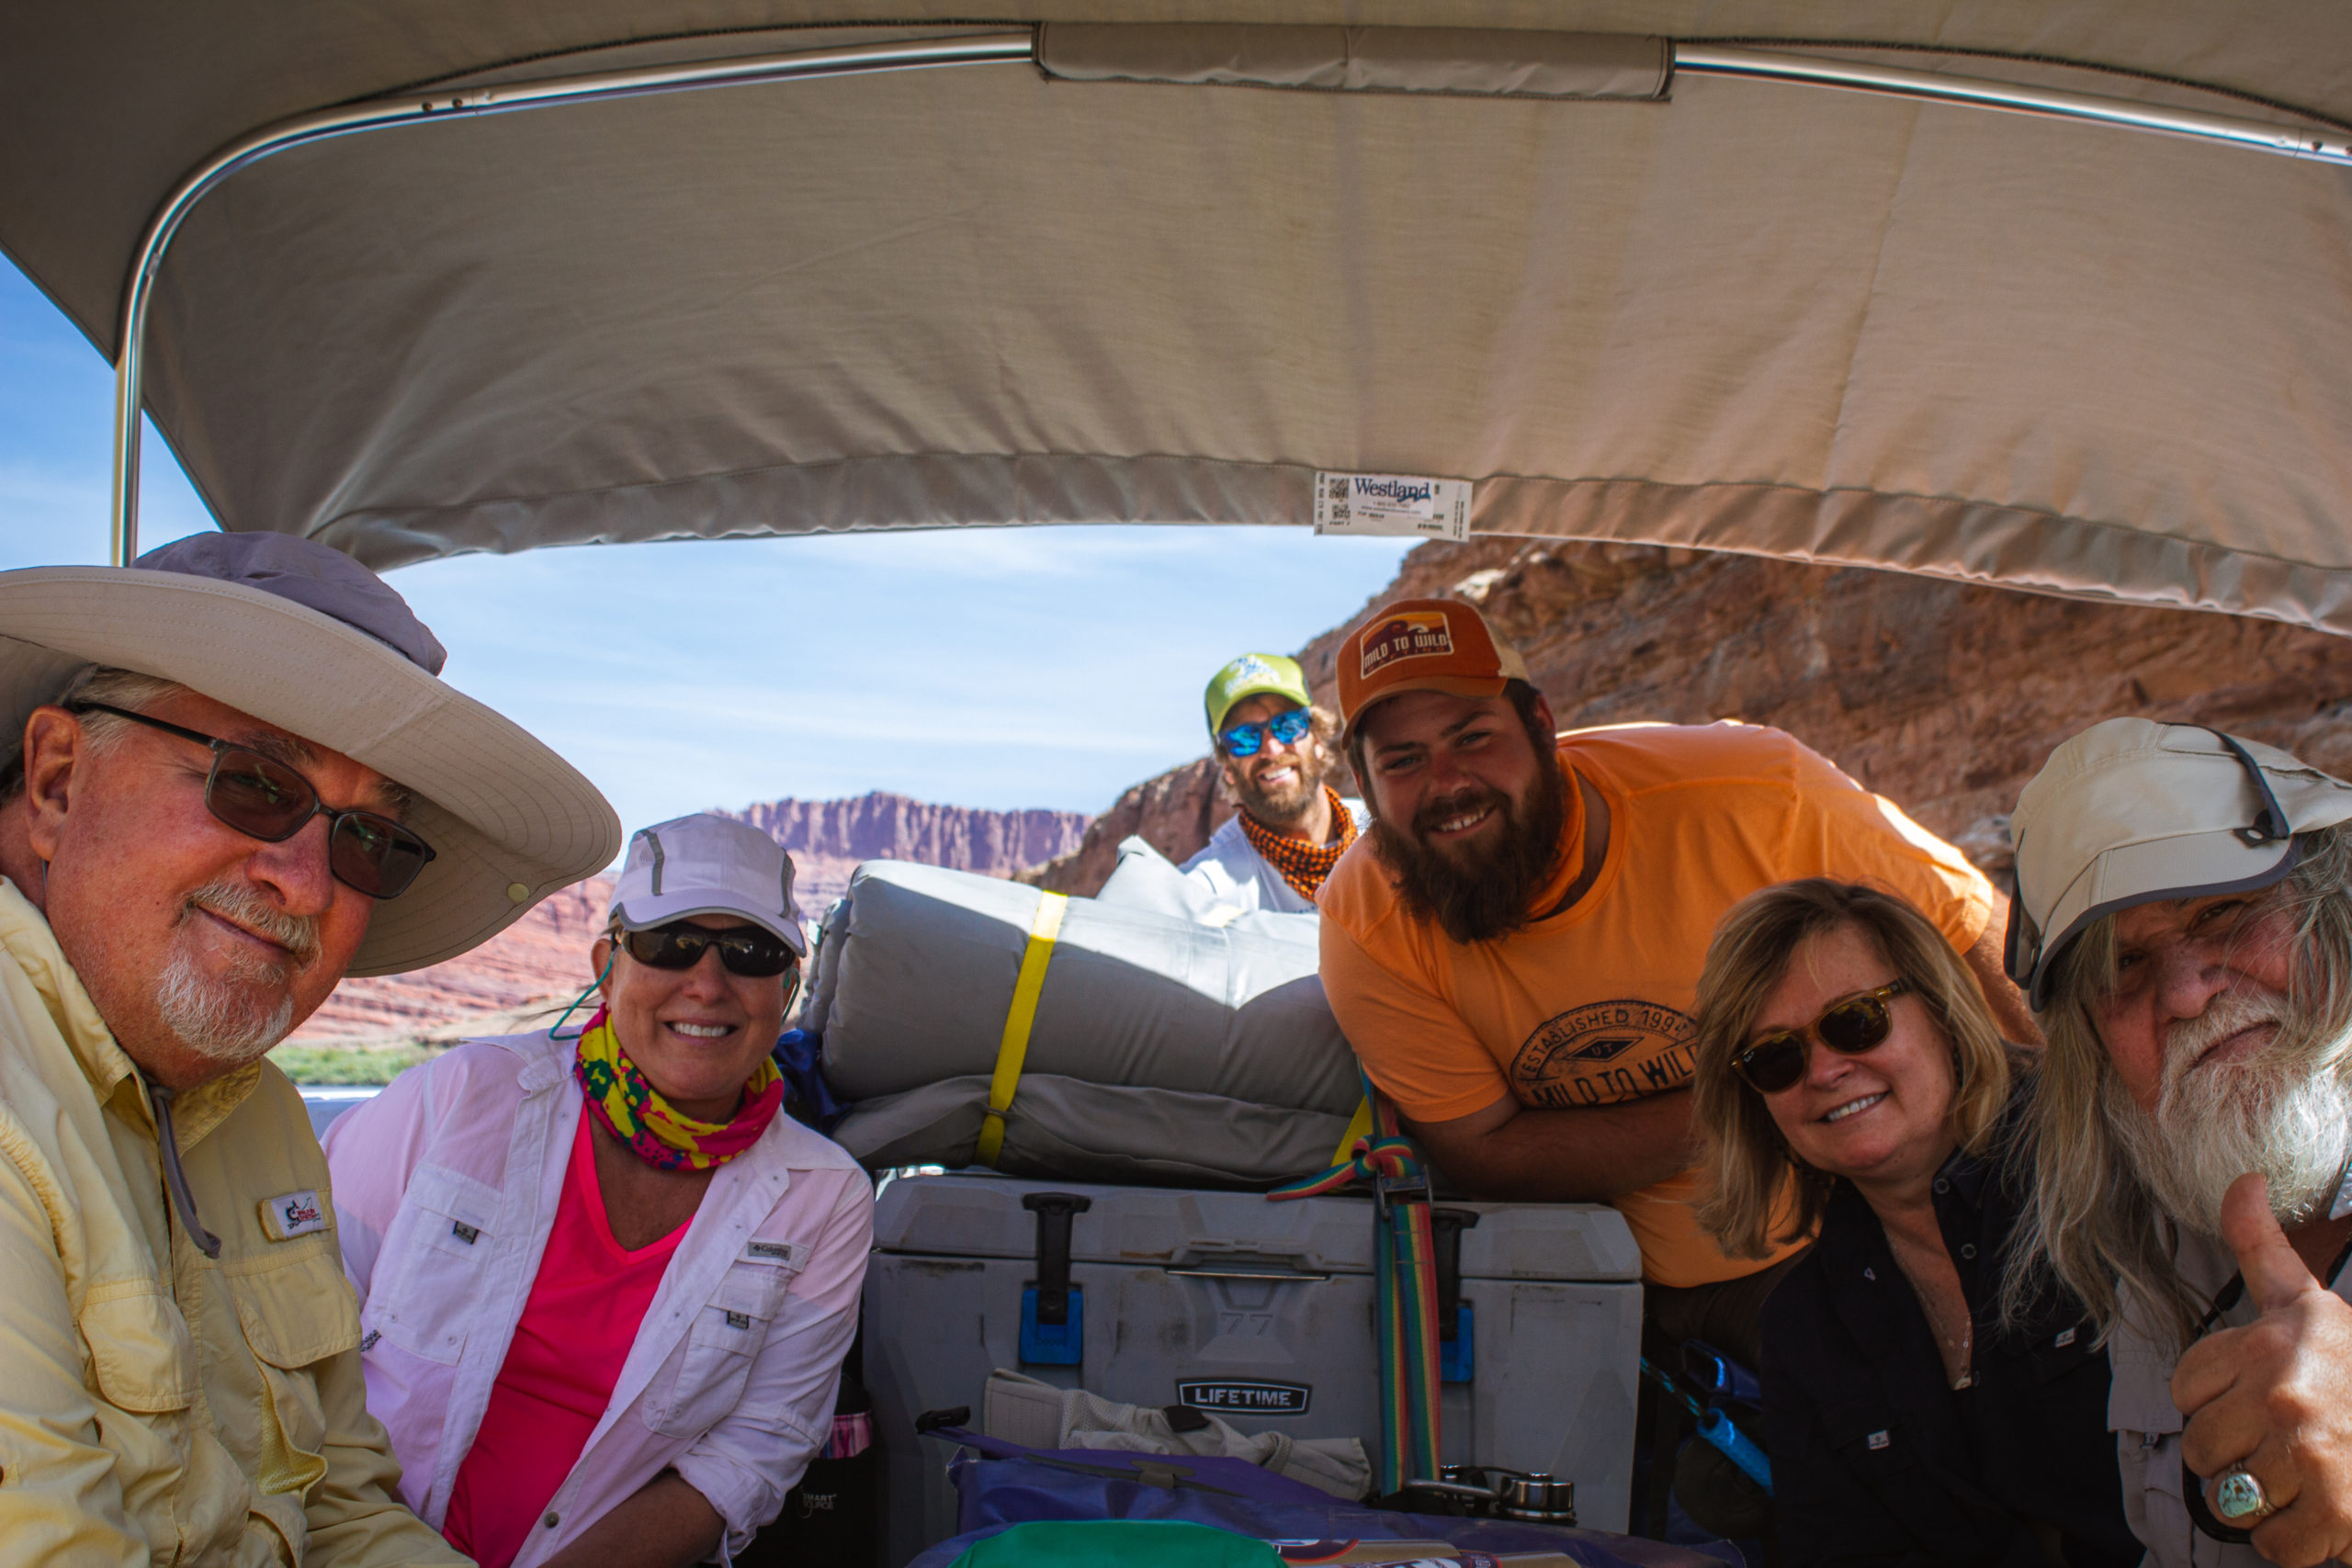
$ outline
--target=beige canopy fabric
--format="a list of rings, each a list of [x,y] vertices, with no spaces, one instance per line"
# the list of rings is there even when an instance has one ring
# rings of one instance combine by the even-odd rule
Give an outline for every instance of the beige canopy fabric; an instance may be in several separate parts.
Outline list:
[[[405,127],[298,149],[233,175],[190,216],[164,267],[150,330],[149,406],[225,525],[310,533],[382,568],[456,552],[687,536],[1042,522],[1306,523],[1318,469],[1472,479],[1475,531],[1658,542],[1885,566],[2055,592],[2240,611],[2352,632],[2352,171],[2102,128],[1773,83],[1664,75],[1662,39],[1776,39],[1786,49],[2302,124],[2352,119],[2352,10],[2332,0],[1963,0],[1900,7],[1877,0],[1511,0],[1110,4],[1059,0],[1023,11],[1068,76],[1011,63],[729,88]],[[280,117],[406,88],[1006,27],[905,23],[947,4],[412,0],[115,1],[0,14],[0,243],[111,355],[122,287],[142,226],[179,177],[220,145]]]

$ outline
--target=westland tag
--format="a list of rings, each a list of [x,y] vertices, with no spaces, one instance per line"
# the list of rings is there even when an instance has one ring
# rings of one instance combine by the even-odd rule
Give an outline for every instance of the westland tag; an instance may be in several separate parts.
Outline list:
[[[330,1226],[317,1190],[301,1190],[266,1199],[257,1205],[262,1226],[269,1240],[280,1242],[327,1230]]]
[[[1387,535],[1438,538],[1457,542],[1466,541],[1473,489],[1471,481],[1392,474],[1355,474],[1317,471],[1315,481],[1315,529],[1317,534]]]

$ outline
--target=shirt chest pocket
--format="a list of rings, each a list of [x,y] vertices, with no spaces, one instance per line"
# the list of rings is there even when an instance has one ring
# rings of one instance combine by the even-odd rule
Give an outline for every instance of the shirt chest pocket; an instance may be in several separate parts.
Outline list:
[[[1919,1453],[1917,1439],[1892,1408],[1873,1402],[1859,1401],[1826,1406],[1822,1413],[1823,1433],[1843,1461],[1867,1483],[1895,1479],[1917,1469],[1925,1456]]]
[[[465,1349],[469,1325],[488,1275],[501,1195],[492,1188],[439,1166],[424,1165],[414,1172],[376,1272],[370,1294],[370,1324],[401,1349],[443,1365],[457,1365]]]
[[[76,1319],[88,1361],[90,1385],[105,1402],[119,1409],[142,1415],[161,1415],[187,1410],[194,1402],[196,1381],[194,1347],[188,1326],[178,1307],[149,1280],[92,1285]]]
[[[650,1426],[665,1436],[696,1438],[727,1416],[741,1400],[753,1363],[776,1317],[785,1311],[803,1251],[792,1246],[788,1257],[748,1258],[733,1262],[689,1325],[673,1383],[648,1413]]]
[[[2096,1335],[2089,1325],[2084,1323],[2037,1337],[2027,1355],[2037,1383],[2047,1384],[2090,1369],[2096,1376],[2106,1376],[2108,1370],[2105,1351],[2093,1349]]]
[[[359,1315],[330,1234],[289,1243],[287,1253],[264,1258],[262,1267],[223,1269],[223,1278],[265,1387],[256,1481],[263,1495],[304,1494],[325,1475],[326,1416],[314,1372],[318,1364],[356,1349],[360,1337]]]

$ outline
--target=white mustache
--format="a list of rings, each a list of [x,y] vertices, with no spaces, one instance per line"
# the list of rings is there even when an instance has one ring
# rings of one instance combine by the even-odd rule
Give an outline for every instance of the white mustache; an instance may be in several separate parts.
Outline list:
[[[2247,1171],[2260,1171],[2268,1180],[2273,1211],[2283,1224],[2298,1224],[2335,1191],[2352,1145],[2352,1094],[2331,1059],[2340,1055],[2327,1042],[2304,1040],[2288,998],[2256,988],[2235,987],[2215,997],[2201,1015],[2168,1026],[2164,1034],[2163,1083],[2154,1114],[2125,1109],[2119,1128],[2159,1206],[2188,1228],[2211,1238],[2220,1235],[2220,1202],[2230,1183]],[[2193,1072],[2210,1052],[2234,1034],[2267,1021],[2279,1029],[2270,1043],[2253,1055]]]
[[[2164,1087],[2168,1091],[2215,1046],[2241,1032],[2266,1022],[2282,1028],[2287,1021],[2282,998],[2234,987],[2216,996],[2202,1013],[2167,1027],[2165,1043]]]
[[[300,965],[307,967],[321,953],[320,921],[317,917],[290,915],[277,908],[264,896],[245,884],[224,879],[192,892],[184,902],[183,920],[198,908],[219,916],[284,947]]]

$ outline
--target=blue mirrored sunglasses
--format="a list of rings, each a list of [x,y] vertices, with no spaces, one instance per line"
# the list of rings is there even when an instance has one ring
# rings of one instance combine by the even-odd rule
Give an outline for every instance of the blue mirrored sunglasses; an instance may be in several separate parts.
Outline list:
[[[1235,726],[1220,732],[1217,739],[1220,749],[1228,757],[1244,758],[1257,754],[1269,737],[1286,745],[1295,745],[1306,737],[1312,727],[1312,716],[1309,709],[1296,708],[1261,722]]]

